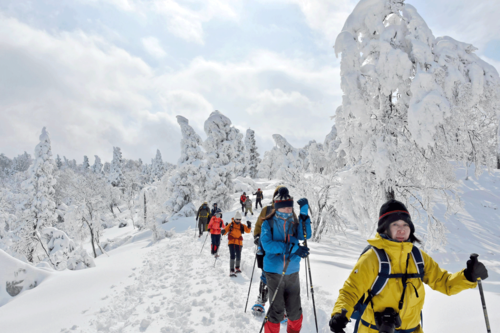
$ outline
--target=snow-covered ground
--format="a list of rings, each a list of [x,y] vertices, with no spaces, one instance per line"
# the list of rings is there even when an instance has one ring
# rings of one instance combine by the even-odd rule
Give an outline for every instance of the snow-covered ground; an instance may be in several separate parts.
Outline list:
[[[215,264],[210,252],[210,238],[203,247],[204,237],[197,238],[194,218],[184,218],[164,225],[167,230],[176,230],[171,237],[152,244],[150,231],[136,232],[131,227],[107,229],[102,239],[116,240],[109,247],[108,256],[102,255],[97,258],[95,268],[77,271],[52,272],[37,288],[22,293],[0,308],[0,333],[35,332],[218,332],[258,332],[262,319],[253,317],[249,310],[257,297],[260,270],[255,269],[247,312],[244,311],[254,260],[253,236],[245,234],[242,258],[242,274],[236,278],[229,278],[229,256],[226,236],[222,239],[221,256]],[[469,254],[476,251],[489,270],[490,276],[483,284],[493,333],[500,329],[500,211],[500,172],[494,171],[492,175],[484,174],[478,179],[461,180],[463,209],[447,221],[449,243],[441,250],[431,254],[443,268],[454,271],[464,268]],[[320,332],[329,332],[328,320],[339,290],[367,242],[356,231],[350,230],[346,234],[325,235],[321,243],[311,243],[311,264]],[[426,333],[451,332],[481,332],[486,330],[478,289],[464,291],[453,298],[428,290],[424,310],[424,329]],[[307,299],[305,272],[301,269],[301,291],[304,316],[303,332],[315,332],[312,301]],[[276,182],[256,182],[264,190],[265,202],[270,198]],[[228,222],[240,206],[235,193],[234,211],[224,213],[224,220]],[[438,216],[445,214],[442,205],[437,202]],[[459,170],[459,179],[465,179],[464,170]],[[255,222],[259,210],[248,220]],[[351,323],[347,332],[353,332]]]

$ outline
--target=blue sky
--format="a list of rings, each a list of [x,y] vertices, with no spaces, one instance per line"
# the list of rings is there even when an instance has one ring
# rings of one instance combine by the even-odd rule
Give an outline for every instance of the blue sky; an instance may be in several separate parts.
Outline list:
[[[112,146],[121,147],[125,158],[140,158],[149,162],[159,148],[165,160],[175,163],[179,155],[180,132],[175,116],[184,115],[203,138],[203,123],[215,108],[228,116],[243,133],[248,128],[255,130],[261,154],[273,146],[272,134],[282,134],[293,146],[300,147],[312,140],[322,142],[334,123],[330,118],[341,101],[339,60],[335,56],[332,46],[347,17],[358,1],[346,0],[106,0],[84,0],[64,1],[54,0],[12,1],[0,0],[0,128],[0,151],[11,157],[26,151],[32,154],[42,127],[47,126],[51,136],[54,153],[77,159],[80,164],[86,154],[92,161],[95,153],[105,160],[112,159]],[[415,6],[436,36],[448,35],[460,41],[471,43],[479,49],[476,53],[500,70],[500,2],[481,0],[472,2],[464,0],[416,0],[406,2]]]

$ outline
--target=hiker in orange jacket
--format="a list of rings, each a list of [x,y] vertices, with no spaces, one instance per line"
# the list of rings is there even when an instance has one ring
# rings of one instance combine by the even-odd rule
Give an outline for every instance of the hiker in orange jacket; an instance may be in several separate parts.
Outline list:
[[[222,230],[222,235],[228,234],[228,243],[230,251],[230,276],[235,277],[237,273],[241,273],[240,266],[241,256],[241,252],[243,244],[243,233],[251,233],[251,222],[247,221],[247,226],[241,223],[242,216],[240,212],[236,212],[235,216],[233,221]]]
[[[221,218],[221,210],[217,209],[215,216],[212,217],[208,226],[208,230],[211,234],[211,254],[215,256],[216,258],[219,257],[218,253],[219,245],[220,247],[221,235],[221,230],[225,227],[224,222]]]

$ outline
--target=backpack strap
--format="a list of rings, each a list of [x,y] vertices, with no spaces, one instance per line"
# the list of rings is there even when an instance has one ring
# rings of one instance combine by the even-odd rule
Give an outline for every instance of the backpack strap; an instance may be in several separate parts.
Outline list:
[[[421,251],[418,247],[414,246],[413,247],[411,252],[416,267],[417,267],[418,274],[420,279],[423,280],[424,275],[425,271],[424,272],[425,265]]]
[[[379,249],[375,247],[372,247],[378,258],[379,264],[379,272],[371,288],[370,293],[372,297],[379,294],[384,288],[387,284],[391,271],[391,266],[390,261],[386,253],[383,249]]]

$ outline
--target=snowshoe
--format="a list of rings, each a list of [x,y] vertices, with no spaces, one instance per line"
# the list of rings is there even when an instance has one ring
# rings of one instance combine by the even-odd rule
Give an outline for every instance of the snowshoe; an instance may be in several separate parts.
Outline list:
[[[286,312],[284,315],[284,319],[279,323],[283,324],[286,324],[288,320]]]
[[[235,273],[241,273],[241,272],[240,268],[235,268]]]
[[[232,277],[237,277],[236,273],[233,271],[231,271],[229,276]]]
[[[265,313],[265,309],[264,305],[260,304],[256,304],[251,308],[253,316],[263,316]]]
[[[219,258],[219,255],[217,253],[213,256],[215,256],[215,258]]]

